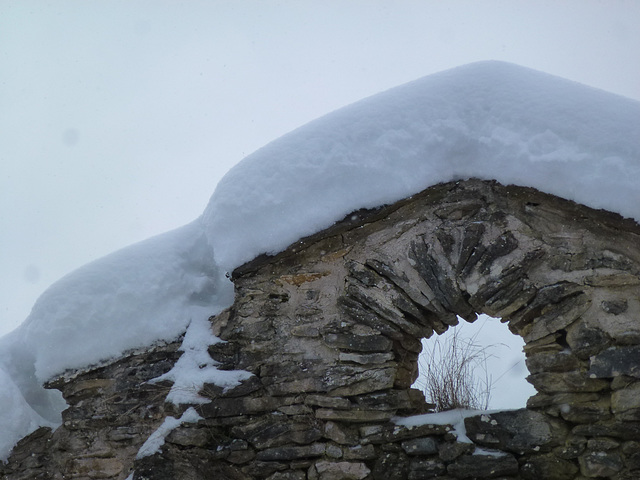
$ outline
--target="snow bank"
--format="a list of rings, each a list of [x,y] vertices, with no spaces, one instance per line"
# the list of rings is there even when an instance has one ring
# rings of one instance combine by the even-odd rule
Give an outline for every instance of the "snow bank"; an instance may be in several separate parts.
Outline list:
[[[8,456],[15,443],[41,426],[54,426],[55,422],[49,422],[38,414],[26,401],[17,385],[13,381],[11,377],[0,367],[0,460],[5,460]]]
[[[300,238],[326,228],[353,210],[394,202],[440,182],[475,177],[533,187],[598,208],[605,208],[640,221],[640,103],[518,66],[496,62],[481,62],[436,74],[380,94],[323,117],[275,141],[243,160],[220,181],[202,217],[189,225],[122,250],[90,264],[59,280],[38,299],[25,323],[0,340],[0,402],[0,459],[6,459],[12,443],[39,425],[58,425],[64,402],[59,393],[43,390],[42,382],[68,369],[82,368],[162,340],[175,340],[189,325],[214,342],[203,330],[204,320],[232,303],[234,290],[223,274],[262,253],[275,254]],[[193,344],[190,333],[184,344],[184,358],[167,377],[178,383],[172,398],[176,403],[197,401],[178,394],[213,379],[227,387],[240,379],[238,372],[224,378],[204,356],[203,344]]]
[[[16,441],[39,425],[58,425],[61,419],[60,413],[66,406],[59,392],[44,389],[41,383],[66,370],[81,368],[116,357],[129,350],[150,345],[158,341],[172,341],[182,335],[190,321],[206,319],[230,305],[233,300],[233,287],[214,263],[201,223],[199,219],[183,227],[126,248],[87,265],[66,276],[53,285],[39,298],[25,322],[17,329],[0,339],[0,367],[4,375],[0,380],[0,405],[13,405],[0,410],[0,427],[10,421],[6,429],[1,429],[0,460],[5,460],[9,449]]]
[[[533,70],[501,62],[479,62],[432,75],[382,93],[322,117],[265,146],[239,163],[220,181],[204,214],[208,234],[218,264],[229,271],[262,253],[276,254],[298,239],[324,229],[355,209],[391,203],[438,183],[467,178],[496,179],[502,183],[529,186],[597,208],[603,208],[640,220],[640,103]]]
[[[23,349],[34,356],[36,379],[42,382],[71,368],[79,368],[109,359],[128,350],[149,345],[158,340],[173,340],[180,336],[193,318],[207,318],[233,302],[232,286],[219,272],[212,260],[210,249],[202,230],[202,223],[198,220],[183,227],[126,248],[89,264],[66,276],[50,287],[36,302],[30,314],[11,339],[12,351]],[[0,348],[0,363],[7,348]]]

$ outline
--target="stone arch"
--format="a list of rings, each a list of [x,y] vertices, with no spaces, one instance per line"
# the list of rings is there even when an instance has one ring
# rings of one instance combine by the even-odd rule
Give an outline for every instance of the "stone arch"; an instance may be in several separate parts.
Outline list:
[[[471,322],[479,312],[502,318],[512,332],[524,338],[530,380],[538,391],[525,410],[495,414],[489,422],[471,418],[465,421],[478,448],[497,448],[506,452],[486,470],[519,478],[574,478],[580,470],[585,476],[612,477],[631,468],[627,453],[638,437],[639,408],[631,399],[638,389],[640,260],[637,224],[606,212],[597,211],[527,188],[473,180],[436,186],[389,207],[355,213],[334,227],[297,243],[275,258],[261,257],[234,272],[238,298],[231,312],[214,322],[221,337],[232,342],[243,336],[234,353],[234,366],[255,372],[265,399],[294,403],[279,408],[289,413],[303,407],[311,416],[317,438],[311,445],[328,440],[345,449],[326,429],[347,428],[359,446],[380,444],[363,434],[389,424],[393,416],[422,413],[420,393],[408,389],[416,377],[420,340],[457,323],[457,315]],[[462,479],[486,467],[471,454],[457,457],[413,455],[399,444],[400,453],[376,453],[371,459],[326,459],[326,452],[318,456],[300,453],[317,478],[345,478],[339,469],[352,464],[373,475],[353,478],[427,478],[435,472]],[[275,461],[262,451],[256,457]],[[392,433],[383,440],[392,443]]]
[[[234,306],[211,319],[213,332],[225,341],[208,348],[221,369],[243,369],[255,375],[231,389],[207,384],[203,392],[212,402],[196,407],[203,420],[173,429],[157,453],[137,459],[139,447],[169,414],[177,419],[185,408],[163,403],[169,386],[146,382],[168,370],[178,356],[179,341],[126,356],[111,364],[54,380],[49,386],[61,389],[70,407],[56,432],[41,428],[18,444],[8,466],[0,466],[3,478],[95,478],[144,479],[394,480],[494,478],[536,480],[565,480],[585,478],[633,479],[640,476],[640,227],[635,222],[530,189],[474,180],[439,185],[389,206],[356,212],[324,231],[300,241],[274,257],[262,256],[232,272],[236,291]],[[460,426],[427,418],[413,428],[397,418],[419,416],[429,409],[421,392],[410,388],[416,377],[421,338],[444,332],[461,317],[471,320],[480,312],[503,319],[512,332],[523,337],[531,380],[537,390],[525,409],[472,416],[464,419],[469,444],[460,435]]]

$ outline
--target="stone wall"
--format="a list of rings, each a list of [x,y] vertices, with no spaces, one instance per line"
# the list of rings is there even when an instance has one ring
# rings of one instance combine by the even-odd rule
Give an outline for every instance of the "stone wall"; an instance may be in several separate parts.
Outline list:
[[[261,257],[233,272],[237,300],[230,309],[211,319],[213,332],[227,342],[210,346],[210,355],[225,369],[243,369],[255,374],[238,387],[226,390],[208,384],[203,392],[212,402],[196,408],[204,420],[174,429],[159,453],[136,460],[136,451],[167,415],[179,416],[182,412],[163,400],[169,386],[144,382],[169,369],[179,354],[176,343],[134,354],[103,367],[52,381],[70,403],[62,426],[53,432],[43,428],[22,441],[0,473],[7,479],[115,478],[152,479],[376,479],[483,478],[553,480],[589,478],[640,479],[640,227],[634,222],[529,189],[473,180],[436,186],[389,207],[355,213],[328,230],[298,242],[274,258]],[[452,425],[425,424],[411,428],[398,425],[398,418],[421,414],[430,410],[420,392],[410,388],[416,377],[420,340],[445,331],[461,318],[472,322],[480,312],[502,319],[513,333],[523,337],[530,381],[538,392],[524,409],[469,417],[464,421],[471,444],[458,439]]]

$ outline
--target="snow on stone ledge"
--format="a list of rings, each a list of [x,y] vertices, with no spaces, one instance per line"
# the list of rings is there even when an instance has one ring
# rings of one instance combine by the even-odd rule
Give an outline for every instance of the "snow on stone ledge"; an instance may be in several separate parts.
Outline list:
[[[152,433],[139,450],[135,459],[139,459],[153,455],[161,451],[161,447],[165,444],[165,439],[171,432],[184,423],[197,423],[202,418],[193,407],[189,407],[178,420],[177,418],[170,416],[166,417],[158,429]]]
[[[20,368],[18,364],[35,366],[35,376],[41,383],[69,369],[74,369],[101,362],[135,348],[147,346],[158,340],[174,340],[183,334],[192,318],[208,317],[218,312],[232,302],[233,296],[231,285],[219,272],[212,259],[210,248],[204,236],[200,219],[190,224],[123,249],[82,267],[53,284],[36,302],[29,316],[15,331],[0,339],[0,362],[10,374]]]
[[[239,163],[219,183],[203,216],[218,265],[229,271],[263,253],[276,254],[298,239],[324,229],[354,210],[392,203],[438,183],[473,177],[532,187],[596,208],[603,208],[640,220],[640,103],[570,81],[511,64],[491,61],[471,64],[435,74],[373,96],[314,121],[265,146]]]
[[[106,361],[137,348],[149,346],[158,341],[173,341],[180,337],[193,319],[204,321],[233,302],[232,284],[221,274],[213,261],[210,248],[204,235],[202,224],[199,218],[190,224],[123,249],[78,269],[52,285],[37,301],[25,322],[0,340],[0,460],[5,460],[16,442],[39,426],[55,426],[60,424],[62,410],[67,406],[58,390],[45,390],[41,383],[69,369],[80,369]],[[190,378],[183,374],[180,379]]]
[[[465,418],[494,413],[498,410],[487,410],[453,409],[447,411],[417,415],[406,417],[398,417],[394,419],[394,423],[399,426],[409,428],[425,425],[449,425],[453,428],[451,432],[456,436],[458,442],[467,443],[473,443],[466,435],[466,428],[464,422]]]
[[[198,394],[208,382],[227,389],[237,386],[244,380],[248,379],[253,374],[240,370],[218,370],[217,366],[219,363],[212,359],[208,352],[208,347],[222,341],[211,333],[211,326],[207,317],[200,317],[192,320],[186,332],[180,349],[183,353],[170,371],[150,381],[151,384],[167,380],[172,382],[172,386],[165,400],[178,406],[185,404],[208,404],[211,400]]]

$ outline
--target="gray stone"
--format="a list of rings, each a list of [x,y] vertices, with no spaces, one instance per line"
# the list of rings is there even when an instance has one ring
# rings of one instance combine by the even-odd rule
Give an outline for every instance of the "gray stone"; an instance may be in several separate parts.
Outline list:
[[[118,475],[123,471],[124,465],[116,458],[75,458],[70,466],[72,470],[85,475],[89,478],[94,479],[104,479],[116,477]]]
[[[592,438],[587,441],[587,449],[595,451],[607,451],[616,449],[620,446],[620,442],[608,437],[599,437],[595,438]]]
[[[326,421],[324,428],[324,436],[329,439],[341,445],[356,445],[359,439],[357,433],[354,428],[344,425],[340,425],[332,421]]]
[[[610,398],[604,397],[596,396],[590,400],[579,401],[580,395],[595,395],[593,394],[564,394],[569,398],[565,401],[558,400],[559,411],[562,418],[573,423],[589,423],[599,421],[609,420],[612,416],[610,411],[611,409],[611,403]]]
[[[429,437],[419,438],[410,440],[406,440],[401,442],[401,446],[404,451],[409,455],[427,455],[434,454],[438,452],[438,447],[437,443],[433,438]]]
[[[462,479],[473,478],[495,478],[518,474],[518,463],[514,456],[509,454],[487,455],[483,454],[481,455],[465,455],[457,459],[455,463],[451,463],[447,468],[447,472],[454,477]]]
[[[579,457],[580,470],[583,475],[590,478],[599,477],[611,477],[620,471],[624,467],[624,463],[620,455],[604,451],[593,451]]]
[[[306,476],[305,472],[301,471],[288,471],[284,472],[277,472],[267,477],[267,480],[306,480]]]
[[[464,454],[472,453],[475,448],[474,444],[470,443],[454,442],[448,442],[442,443],[439,447],[439,458],[446,462],[450,462],[454,460]]]
[[[216,399],[210,403],[202,405],[199,412],[204,418],[214,418],[222,416],[230,416],[243,415],[267,412],[275,410],[283,404],[282,399],[275,397],[265,397],[226,398]]]
[[[245,464],[253,460],[256,456],[255,451],[247,449],[248,450],[238,450],[232,451],[226,456],[225,460],[235,465]]]
[[[229,445],[229,449],[233,451],[246,450],[249,448],[249,444],[246,441],[238,439],[233,439]]]
[[[590,423],[594,421],[610,419],[612,416],[610,412],[610,400],[608,395],[604,396],[599,393],[593,392],[591,393],[561,393],[553,395],[547,395],[539,394],[531,398],[528,407],[539,411],[543,411],[554,417],[560,417],[572,423]]]
[[[203,447],[211,442],[211,434],[205,428],[179,428],[172,431],[165,439],[167,442],[186,447]]]
[[[358,397],[355,398],[356,404],[363,408],[366,408],[380,410],[388,410],[409,409],[412,405],[412,400],[407,390],[391,390],[389,391],[376,392]]]
[[[565,329],[572,324],[586,312],[590,305],[589,296],[581,292],[577,296],[576,293],[580,287],[576,285],[567,286],[566,284],[562,284],[562,295],[567,294],[559,302],[548,306],[542,310],[541,314],[533,323],[531,328],[524,337],[525,342],[536,340]]]
[[[351,402],[347,399],[340,397],[335,397],[315,395],[306,395],[304,402],[307,405],[317,406],[338,409],[348,409],[352,406]]]
[[[441,462],[437,460],[415,460],[411,462],[409,471],[408,480],[417,480],[430,479],[436,477],[440,477],[446,473],[446,466]]]
[[[277,408],[277,411],[289,416],[293,416],[308,415],[313,413],[313,410],[309,407],[305,405],[301,404],[294,405],[288,405]]]
[[[618,315],[627,311],[628,307],[628,303],[625,299],[616,300],[602,301],[601,306],[604,311],[613,315]]]
[[[572,429],[572,433],[582,436],[603,436],[617,438],[625,440],[634,440],[640,438],[640,422],[626,421],[622,422],[618,421],[601,422],[582,425],[578,425]]]
[[[381,353],[365,354],[345,353],[341,352],[339,355],[339,360],[342,362],[349,362],[366,365],[372,365],[381,364],[390,361],[394,359],[394,355],[391,353]]]
[[[331,334],[330,334],[324,336],[324,340],[328,345],[349,351],[362,352],[385,352],[391,350],[392,342],[387,338],[382,336],[366,335]]]
[[[360,480],[366,478],[371,472],[364,463],[358,462],[340,462],[320,461],[315,463],[315,469],[318,474],[318,480]]]
[[[569,372],[543,372],[531,375],[526,379],[539,391],[545,393],[574,392],[599,392],[609,388],[609,381],[602,379],[592,378],[585,372],[575,371]]]
[[[601,329],[597,327],[585,324],[581,322],[577,322],[567,329],[567,333],[566,340],[571,348],[572,353],[581,359],[585,360],[610,346],[611,341],[608,335]]]
[[[625,465],[629,470],[640,470],[640,441],[628,441],[623,444],[621,450],[624,455],[624,459]]]
[[[310,337],[315,338],[320,337],[320,332],[318,326],[306,325],[302,325],[298,326],[292,327],[291,334],[295,336],[306,337]]]
[[[613,392],[611,396],[611,409],[618,420],[627,421],[640,421],[640,381],[639,381],[623,389]]]
[[[343,458],[346,460],[370,460],[376,458],[376,453],[375,449],[373,445],[356,445],[358,446],[349,447],[343,449]]]
[[[402,480],[407,478],[409,469],[408,457],[404,453],[388,452],[380,454],[376,460],[372,472],[373,479],[378,480]]]
[[[573,480],[578,472],[579,468],[574,462],[559,458],[552,454],[532,456],[523,464],[520,471],[521,475],[524,480]]]
[[[256,459],[264,461],[287,461],[296,459],[322,456],[325,452],[325,444],[316,443],[311,445],[303,446],[271,448],[258,452]]]
[[[448,433],[452,430],[452,426],[446,425],[423,424],[421,425],[411,427],[407,427],[399,425],[394,426],[388,429],[384,433],[384,438],[390,442],[394,442],[428,436],[435,435],[444,435]]]
[[[329,394],[333,396],[354,396],[377,391],[389,389],[393,387],[396,368],[385,365],[386,368],[375,368],[360,366],[355,367],[340,365],[327,370],[323,383]]]
[[[272,474],[276,472],[283,472],[289,469],[290,463],[278,462],[262,461],[258,460],[252,462],[249,464],[242,467],[241,471],[248,476],[267,476]],[[231,475],[230,478],[234,478]]]
[[[558,457],[567,460],[574,460],[584,453],[587,443],[587,439],[584,437],[576,435],[570,435],[567,439],[564,445],[561,446],[554,449],[554,454]]]
[[[233,427],[231,431],[233,435],[249,442],[257,448],[262,449],[285,445],[286,443],[305,444],[310,444],[321,438],[322,434],[319,426],[305,418],[293,420],[286,419],[278,415],[272,415],[245,425]]]
[[[343,452],[341,448],[337,446],[332,444],[328,444],[325,449],[325,453],[327,457],[334,459],[339,459],[343,457]]]
[[[593,378],[617,377],[622,375],[640,378],[640,345],[626,346],[611,347],[590,358],[590,367],[588,374]]]
[[[611,389],[615,391],[615,390],[619,390],[627,387],[631,385],[637,381],[637,378],[625,376],[617,376],[612,379],[611,384]]]
[[[580,363],[579,359],[566,350],[561,351],[545,352],[530,355],[526,359],[526,364],[529,371],[533,374],[544,372],[566,372],[574,370],[580,367]]]
[[[563,443],[568,430],[561,421],[540,413],[521,409],[488,414],[483,414],[465,419],[467,436],[477,443],[494,448],[499,448],[516,453],[549,451],[550,449]]]
[[[315,411],[316,418],[323,420],[341,421],[355,423],[366,423],[384,421],[390,420],[393,416],[393,412],[373,410],[360,410],[356,409],[348,410],[337,410],[322,408],[320,408]]]
[[[371,425],[369,426],[364,426],[359,428],[359,432],[362,439],[362,444],[366,445],[370,443],[380,443],[384,441],[385,435],[385,427],[382,425]]]

